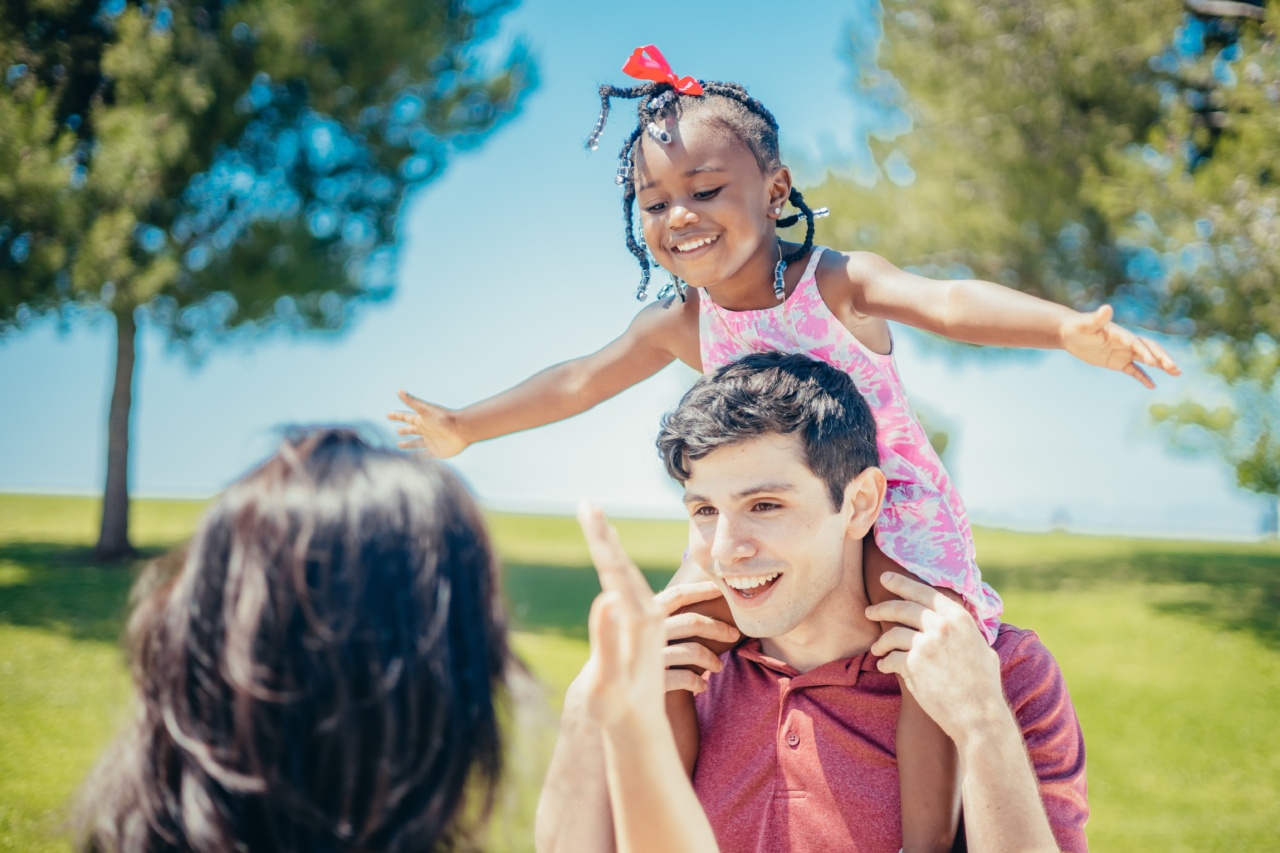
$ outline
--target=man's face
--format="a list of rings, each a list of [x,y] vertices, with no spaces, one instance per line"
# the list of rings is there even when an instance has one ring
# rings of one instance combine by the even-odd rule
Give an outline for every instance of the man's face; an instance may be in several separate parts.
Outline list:
[[[746,636],[779,638],[799,630],[805,634],[820,633],[832,618],[847,626],[866,605],[859,558],[862,542],[851,535],[851,507],[833,509],[828,488],[808,467],[799,436],[770,434],[724,447],[690,463],[684,499],[690,518],[690,556],[709,573],[723,591],[739,627]]]

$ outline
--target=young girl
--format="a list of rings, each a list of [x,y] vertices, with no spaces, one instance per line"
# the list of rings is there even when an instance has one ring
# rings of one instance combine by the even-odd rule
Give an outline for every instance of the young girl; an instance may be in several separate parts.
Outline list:
[[[812,245],[815,212],[809,209],[779,157],[777,124],[770,112],[739,85],[676,76],[653,45],[637,49],[622,70],[649,83],[631,88],[601,87],[602,111],[587,146],[595,148],[614,97],[639,99],[638,122],[622,146],[619,170],[627,245],[642,269],[638,298],[644,299],[654,261],[672,277],[657,302],[641,310],[624,334],[595,353],[548,368],[508,391],[456,411],[433,405],[401,391],[399,396],[414,411],[392,413],[405,448],[423,448],[440,457],[455,455],[469,444],[571,417],[649,377],[677,358],[704,373],[756,351],[804,352],[850,373],[876,415],[881,466],[888,479],[888,495],[865,561],[868,592],[874,603],[887,596],[878,580],[886,569],[901,572],[958,595],[991,641],[999,624],[1001,600],[981,579],[962,502],[907,401],[892,355],[891,320],[971,344],[1062,349],[1091,364],[1127,373],[1150,388],[1153,384],[1139,363],[1177,374],[1178,369],[1161,347],[1112,323],[1108,305],[1086,315],[983,280],[938,281],[910,273],[869,252],[836,252]],[[959,798],[950,743],[905,691],[897,736],[905,850],[948,850],[956,832]],[[805,220],[804,242],[783,241],[776,232]],[[638,207],[643,243],[634,236],[632,205]],[[784,214],[788,202],[800,212]]]

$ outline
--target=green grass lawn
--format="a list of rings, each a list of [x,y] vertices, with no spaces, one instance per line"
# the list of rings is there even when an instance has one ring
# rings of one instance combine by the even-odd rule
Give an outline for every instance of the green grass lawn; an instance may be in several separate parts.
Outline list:
[[[985,574],[1006,598],[1007,620],[1037,630],[1063,666],[1087,736],[1092,819],[1088,830],[1095,850],[1275,850],[1280,826],[1280,546],[1174,542],[978,531],[978,547]],[[94,565],[88,555],[98,511],[92,499],[0,496],[0,851],[65,850],[66,802],[128,710],[128,682],[118,644],[133,570]],[[559,697],[586,655],[584,616],[598,586],[572,519],[493,514],[492,529],[506,565],[505,582],[518,630],[515,645],[542,685],[519,702],[511,778],[491,844],[493,849],[529,850],[532,807],[555,727]],[[662,584],[684,546],[684,529],[679,523],[620,521],[621,537],[656,586]],[[190,532],[203,505],[197,502],[137,501],[134,512],[134,541],[152,554],[179,542]]]

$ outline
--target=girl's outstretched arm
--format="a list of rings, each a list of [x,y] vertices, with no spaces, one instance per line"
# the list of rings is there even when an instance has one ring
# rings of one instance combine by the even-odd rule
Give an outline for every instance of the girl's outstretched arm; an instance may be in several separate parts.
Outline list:
[[[980,280],[936,280],[910,273],[871,253],[857,252],[848,254],[845,268],[853,308],[859,313],[900,322],[962,342],[985,345],[1034,348],[1063,349],[1090,364],[1124,372],[1151,388],[1155,386],[1139,364],[1155,367],[1177,376],[1181,371],[1159,344],[1112,323],[1109,305],[1087,314],[993,283]]]
[[[657,373],[677,357],[698,368],[696,301],[665,307],[656,302],[643,309],[621,336],[592,354],[549,367],[510,389],[455,411],[424,401],[401,389],[398,396],[412,411],[390,411],[388,419],[403,424],[396,430],[400,436],[413,436],[399,442],[401,449],[425,449],[441,459],[455,455],[473,443],[562,420],[582,412]]]

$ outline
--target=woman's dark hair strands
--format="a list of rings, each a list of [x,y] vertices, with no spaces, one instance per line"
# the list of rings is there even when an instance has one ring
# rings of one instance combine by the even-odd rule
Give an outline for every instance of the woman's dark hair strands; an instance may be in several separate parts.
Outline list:
[[[388,853],[467,847],[471,828],[489,812],[502,766],[501,699],[508,676],[519,668],[508,647],[497,564],[478,509],[459,481],[443,466],[370,446],[352,430],[326,429],[292,437],[263,465],[233,485],[211,506],[189,546],[141,583],[128,632],[139,699],[136,717],[89,781],[81,799],[80,849],[104,853],[235,850]]]
[[[778,125],[773,115],[760,101],[750,96],[742,85],[729,82],[699,81],[703,88],[703,95],[681,95],[670,83],[650,83],[632,87],[600,86],[601,110],[596,123],[586,142],[587,149],[595,150],[610,113],[612,98],[638,100],[637,123],[622,146],[619,156],[618,180],[625,187],[622,199],[626,245],[641,269],[641,282],[636,292],[637,300],[645,300],[651,275],[651,266],[645,247],[636,239],[633,210],[636,195],[634,182],[636,150],[649,125],[669,114],[682,114],[687,110],[707,114],[733,132],[753,153],[762,171],[779,168]],[[802,218],[806,223],[805,239],[800,247],[781,259],[787,265],[805,256],[813,246],[815,217],[798,190],[793,187],[787,200],[800,212],[778,219],[777,226],[784,228],[798,224]]]

